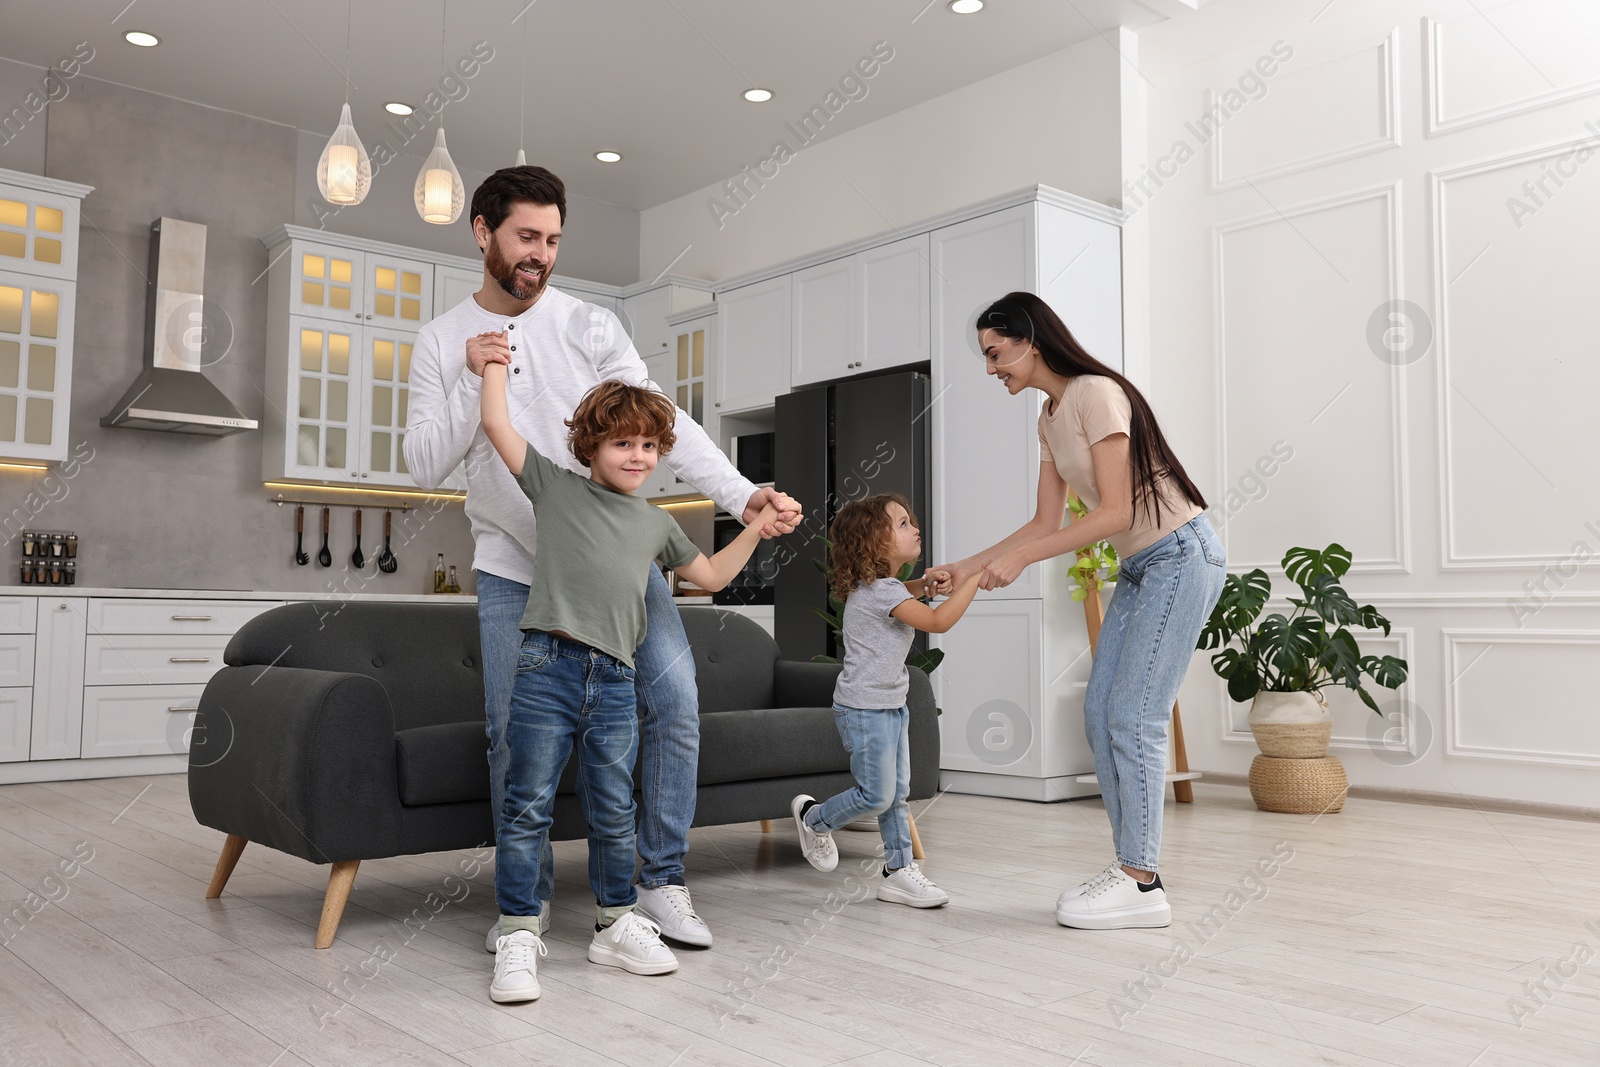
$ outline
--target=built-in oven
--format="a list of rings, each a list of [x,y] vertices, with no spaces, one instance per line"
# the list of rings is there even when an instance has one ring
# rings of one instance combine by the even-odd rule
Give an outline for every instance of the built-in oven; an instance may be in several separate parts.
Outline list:
[[[770,432],[734,436],[731,441],[731,458],[739,473],[758,486],[770,486],[774,480],[775,452],[775,434]]]
[[[760,540],[746,565],[725,588],[713,594],[712,603],[720,605],[774,605],[775,582],[778,565],[776,555],[780,539]],[[720,551],[737,538],[744,528],[743,523],[737,518],[720,511],[713,518],[714,551]]]

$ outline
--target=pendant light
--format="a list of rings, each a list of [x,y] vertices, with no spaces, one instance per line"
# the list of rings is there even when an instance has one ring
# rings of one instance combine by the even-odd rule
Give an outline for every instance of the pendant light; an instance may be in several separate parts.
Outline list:
[[[316,176],[319,191],[326,201],[337,206],[353,206],[362,202],[370,189],[372,171],[369,157],[353,126],[348,99],[350,83],[351,13],[352,0],[347,0],[347,47],[345,73],[346,94],[339,123],[319,158]]]
[[[414,203],[422,219],[432,224],[445,225],[453,223],[459,218],[465,203],[465,191],[460,175],[447,150],[442,117],[434,145],[418,175],[414,188]],[[440,69],[444,69],[445,45],[445,27],[447,23],[448,0],[444,1],[441,28]]]
[[[525,139],[525,82],[527,53],[526,38],[526,28],[527,22],[524,17],[522,24],[521,70],[519,84],[519,148],[517,152],[515,165],[519,167],[526,166],[526,159],[523,143]]]

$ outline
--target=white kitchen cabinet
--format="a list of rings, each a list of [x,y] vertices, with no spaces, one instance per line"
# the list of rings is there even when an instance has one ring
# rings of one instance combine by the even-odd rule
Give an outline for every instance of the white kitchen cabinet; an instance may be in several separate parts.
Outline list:
[[[27,687],[0,688],[0,763],[27,761],[29,757],[29,748],[32,723],[31,718],[32,689]]]
[[[77,276],[79,233],[82,200],[93,188],[15,171],[0,170],[0,269],[74,282]]]
[[[791,379],[794,386],[818,383],[861,373],[924,362],[929,359],[929,304],[928,235],[921,234],[798,271],[793,274]]]
[[[474,294],[482,287],[484,276],[481,266],[474,269],[462,266],[440,264],[435,266],[434,277],[434,318],[446,312]]]
[[[672,286],[662,286],[624,299],[618,317],[639,355],[645,359],[670,354],[671,340],[667,319],[672,310]]]
[[[32,696],[30,760],[73,759],[79,756],[82,721],[87,599],[79,597],[40,597],[38,603],[36,655]]]
[[[185,685],[159,684],[98,685],[85,688],[81,759],[186,753],[204,683]]]
[[[932,676],[941,712],[941,768],[1038,778],[1042,767],[1040,739],[1043,693],[1040,639],[1042,612],[1039,600],[973,602],[957,626],[944,635],[930,635],[930,645],[945,649],[946,660]],[[948,669],[965,664],[982,666],[977,670]]]
[[[771,407],[776,397],[789,391],[791,367],[791,275],[785,275],[720,293],[717,300],[719,310],[715,362],[718,394],[713,406],[721,414]]]
[[[36,628],[36,598],[29,596],[0,596],[0,634],[33,634]]]
[[[42,277],[0,270],[0,458],[57,461],[67,459],[72,373],[76,283],[53,277]]]
[[[714,355],[714,315],[703,315],[670,328],[669,353],[663,357],[653,357],[646,361],[652,379],[673,399],[676,406],[702,427],[712,439],[716,440],[716,416],[710,398],[713,394],[715,364]],[[660,463],[639,494],[648,499],[660,499],[697,494],[699,490],[676,476],[670,469],[670,457]]]
[[[0,634],[0,688],[31,686],[35,667],[35,637],[31,634]]]
[[[381,252],[358,249],[340,244],[295,238],[284,255],[289,276],[289,313],[347,323],[358,322],[414,330],[433,317],[434,269],[431,263]]]

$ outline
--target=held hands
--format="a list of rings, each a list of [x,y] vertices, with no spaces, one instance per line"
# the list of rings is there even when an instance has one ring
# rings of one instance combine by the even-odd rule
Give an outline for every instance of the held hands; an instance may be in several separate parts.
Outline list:
[[[952,572],[947,569],[942,568],[925,570],[923,578],[924,583],[923,590],[925,595],[929,597],[938,595],[947,597],[953,591],[955,584]]]
[[[747,526],[760,524],[762,539],[768,539],[793,532],[803,520],[803,512],[798,501],[784,493],[770,487],[760,489],[751,497],[741,517]]]
[[[983,567],[979,581],[979,588],[986,590],[1002,588],[1011,585],[1026,567],[1029,562],[1021,557],[1015,549],[993,560]]]
[[[482,377],[486,366],[491,363],[511,364],[511,358],[507,332],[485,332],[469,338],[466,343],[466,357],[468,368],[474,375]]]

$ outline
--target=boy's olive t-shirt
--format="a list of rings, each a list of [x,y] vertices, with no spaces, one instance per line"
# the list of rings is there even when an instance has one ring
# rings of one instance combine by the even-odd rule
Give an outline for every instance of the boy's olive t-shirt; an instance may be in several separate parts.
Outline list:
[[[534,507],[539,537],[528,603],[519,627],[523,630],[560,631],[633,667],[634,653],[648,632],[645,602],[649,566],[656,560],[673,569],[693,561],[701,552],[666,511],[640,498],[613,491],[550,461],[529,445],[518,482]]]

